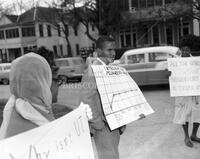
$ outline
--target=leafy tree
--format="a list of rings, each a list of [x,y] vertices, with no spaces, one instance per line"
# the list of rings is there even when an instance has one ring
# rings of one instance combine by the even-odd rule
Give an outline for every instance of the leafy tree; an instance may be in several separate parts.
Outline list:
[[[191,50],[192,51],[199,51],[200,49],[200,37],[199,36],[191,35],[185,35],[187,36],[183,36],[180,41],[179,46],[180,48],[184,46],[188,46]]]
[[[81,7],[80,6],[76,6],[77,2],[78,1],[72,0],[65,0],[61,2],[60,8],[61,10],[65,10],[67,15],[69,24],[76,30],[78,26],[80,22],[81,23],[85,26],[86,30],[85,34],[93,41],[97,40],[90,34],[89,25],[92,24],[96,26],[100,35],[112,35],[121,25],[121,19],[122,19],[120,10],[119,9],[119,5],[118,1],[114,0],[85,0]]]
[[[99,30],[100,34],[105,34],[110,35],[108,34],[113,34],[113,32],[121,26],[121,19],[122,21],[121,13],[119,7],[120,7],[118,1],[114,0],[97,0],[97,8],[99,24]]]
[[[12,7],[6,6],[1,2],[0,3],[0,17],[5,14],[10,14],[12,11]]]

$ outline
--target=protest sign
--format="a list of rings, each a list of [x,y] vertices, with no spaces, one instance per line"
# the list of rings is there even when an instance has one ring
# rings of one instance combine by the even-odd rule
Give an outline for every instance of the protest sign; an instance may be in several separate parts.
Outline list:
[[[148,115],[154,112],[153,110],[147,102],[139,88],[135,82],[124,68],[117,66],[92,65],[92,67],[95,77],[103,108],[104,113],[107,121],[111,130],[113,130],[119,127],[129,123],[138,119],[140,114],[143,114]]]
[[[3,159],[94,159],[94,155],[89,130],[88,122],[85,111],[85,106],[84,108],[80,106],[80,107],[76,109],[70,113],[56,120],[45,125],[31,130],[15,136],[0,141],[0,158]]]
[[[169,58],[168,61],[168,70],[171,71],[171,76],[169,77],[170,89],[170,94],[172,97],[179,96],[195,96],[200,95],[200,57],[186,57],[182,58]]]

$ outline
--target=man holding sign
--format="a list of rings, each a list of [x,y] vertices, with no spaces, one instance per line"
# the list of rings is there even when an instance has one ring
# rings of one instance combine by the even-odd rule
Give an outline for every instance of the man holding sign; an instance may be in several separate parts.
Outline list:
[[[87,70],[82,78],[82,84],[83,88],[82,95],[82,101],[85,103],[90,105],[92,109],[93,115],[93,120],[90,121],[91,134],[93,135],[95,142],[98,154],[98,158],[101,159],[119,159],[119,153],[118,148],[120,136],[123,132],[125,130],[125,126],[121,126],[111,131],[107,119],[106,121],[105,113],[103,109],[103,104],[101,99],[102,93],[101,95],[99,90],[98,92],[96,79],[98,75],[94,75],[93,65],[102,65],[106,66],[113,62],[114,62],[115,56],[115,41],[113,38],[105,36],[106,37],[101,37],[97,40],[96,45],[96,51],[98,58],[95,59],[95,60],[88,62],[92,65],[89,65]],[[112,102],[110,106],[111,108],[112,106]]]

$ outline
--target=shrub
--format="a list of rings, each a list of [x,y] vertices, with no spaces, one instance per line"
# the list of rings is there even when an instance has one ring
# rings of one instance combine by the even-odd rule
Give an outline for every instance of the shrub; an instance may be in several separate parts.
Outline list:
[[[180,48],[184,46],[188,46],[189,47],[191,51],[200,51],[200,37],[199,36],[191,35],[185,35],[187,36],[183,36],[180,41],[179,46]]]

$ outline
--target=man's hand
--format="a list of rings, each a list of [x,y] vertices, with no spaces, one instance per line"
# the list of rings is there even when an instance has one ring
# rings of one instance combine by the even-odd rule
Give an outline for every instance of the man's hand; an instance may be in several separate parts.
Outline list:
[[[90,120],[94,117],[93,116],[92,111],[89,105],[87,104],[85,104],[81,102],[80,106],[84,106],[85,107],[86,115],[89,121]]]
[[[144,114],[140,114],[139,117],[138,121],[139,120],[141,120],[145,118],[146,116]]]

